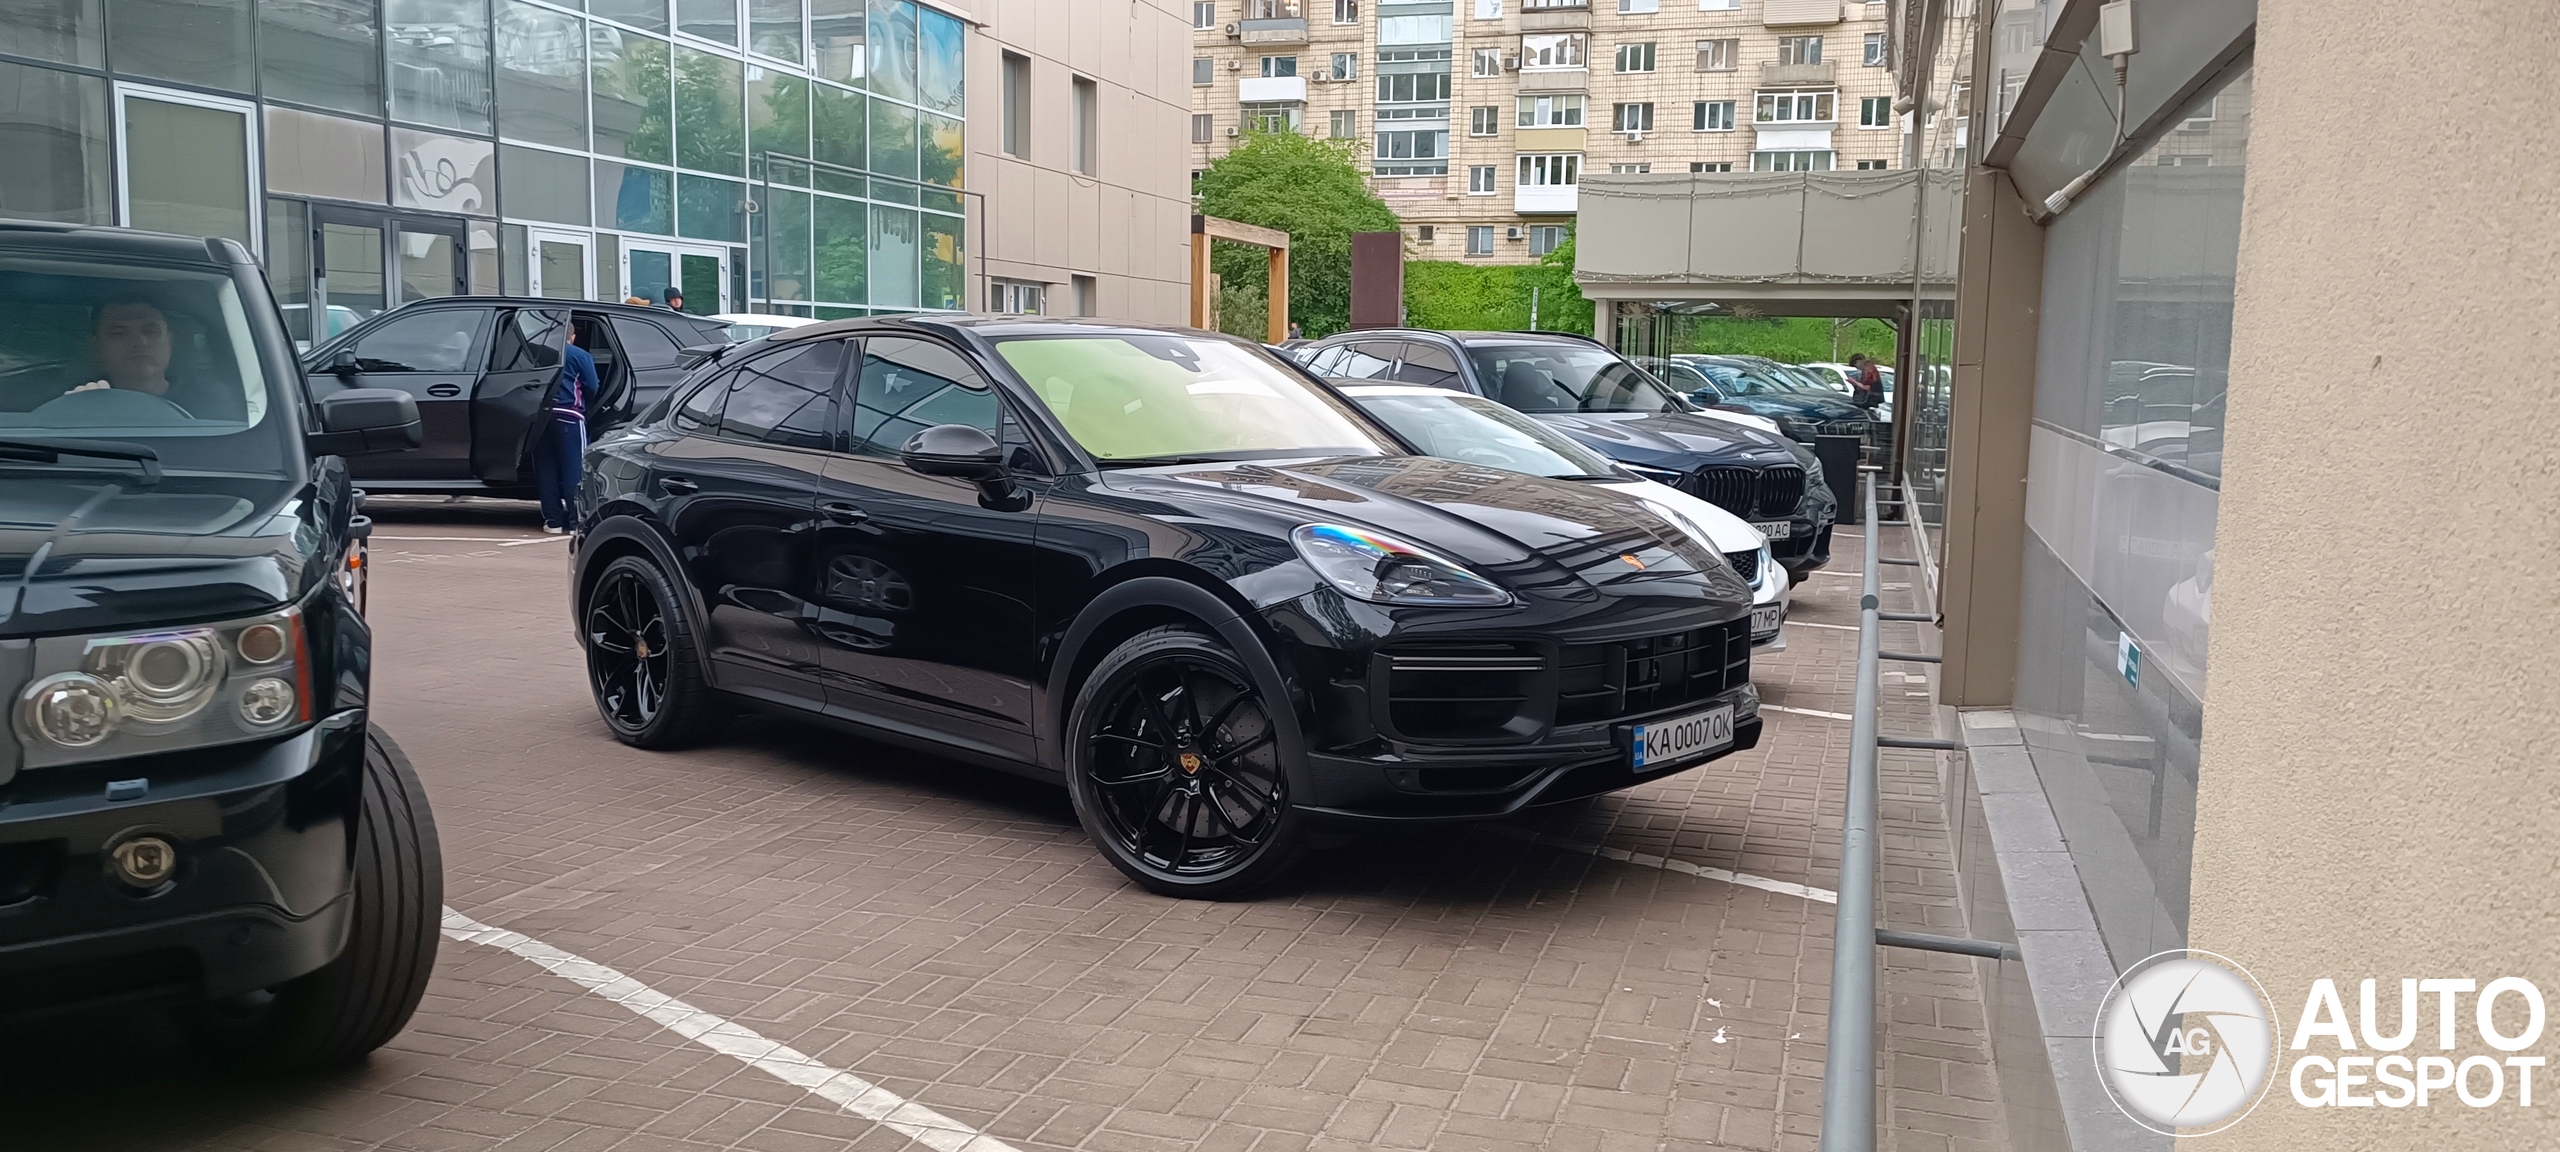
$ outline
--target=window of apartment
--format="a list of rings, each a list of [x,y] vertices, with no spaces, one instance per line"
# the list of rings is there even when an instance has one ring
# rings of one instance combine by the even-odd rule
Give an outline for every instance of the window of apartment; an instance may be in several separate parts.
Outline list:
[[[1501,54],[1499,49],[1476,49],[1473,53],[1472,75],[1476,77],[1495,77],[1501,73]]]
[[[1730,38],[1696,41],[1696,71],[1728,71],[1737,69],[1739,40]]]
[[[1466,254],[1472,256],[1492,255],[1494,248],[1494,227],[1487,225],[1474,225],[1467,228]]]
[[[2209,154],[2165,155],[2157,156],[2156,166],[2211,166],[2212,158]]]
[[[1863,48],[1862,65],[1869,67],[1884,67],[1888,65],[1886,33],[1866,33],[1863,38]]]
[[[1294,102],[1281,103],[1249,103],[1241,105],[1244,130],[1250,132],[1296,131],[1300,124],[1302,105]]]
[[[1426,224],[1417,226],[1417,243],[1431,243],[1436,241],[1436,226]]]
[[[1471,109],[1470,126],[1470,136],[1492,136],[1498,134],[1498,106],[1476,106]]]
[[[1343,109],[1330,112],[1329,136],[1335,139],[1355,139],[1359,136],[1358,123],[1358,114],[1356,110]]]
[[[1766,172],[1833,171],[1835,153],[1828,150],[1816,151],[1756,151],[1751,154],[1752,172]]]
[[[1488,195],[1495,194],[1497,190],[1497,166],[1489,165],[1469,166],[1469,183],[1468,190],[1470,195]]]
[[[1525,154],[1518,157],[1516,185],[1522,187],[1577,186],[1582,157],[1577,153],[1563,154]]]
[[[1009,52],[1002,55],[1002,94],[1003,98],[1002,143],[1003,151],[1014,156],[1027,158],[1030,117],[1030,59],[1026,56]]]
[[[1355,24],[1359,22],[1359,0],[1333,0],[1333,24]]]
[[[1755,121],[1760,123],[1831,122],[1835,119],[1835,91],[1803,91],[1799,92],[1761,92],[1757,97]]]
[[[1735,127],[1735,100],[1719,101],[1702,101],[1693,103],[1693,131],[1732,131]]]
[[[1823,38],[1819,36],[1790,36],[1778,38],[1778,63],[1782,65],[1811,64],[1821,64]]]
[[[1260,58],[1260,76],[1267,78],[1293,77],[1297,75],[1297,58],[1293,56],[1265,56]]]
[[[1884,96],[1861,97],[1859,124],[1861,128],[1879,129],[1893,127],[1892,98]]]
[[[1382,103],[1420,103],[1450,100],[1451,74],[1445,71],[1417,73],[1388,73],[1377,76],[1377,100]]]
[[[1578,94],[1538,95],[1524,95],[1517,98],[1515,126],[1519,128],[1583,127],[1586,97]]]
[[[1215,59],[1206,57],[1195,57],[1192,66],[1192,83],[1196,86],[1206,86],[1214,83],[1215,73]]]
[[[1302,16],[1301,0],[1245,0],[1245,19],[1293,19]]]
[[[1618,103],[1613,106],[1613,132],[1651,132],[1654,125],[1654,105],[1650,102]]]
[[[1073,166],[1075,171],[1087,175],[1097,174],[1098,166],[1099,111],[1098,104],[1098,84],[1093,80],[1076,76],[1071,83],[1073,119]]]
[[[1612,174],[1650,174],[1651,166],[1649,162],[1643,163],[1613,163],[1610,168]]]
[[[1044,284],[1001,280],[989,280],[990,295],[989,310],[997,314],[1038,315],[1043,314],[1045,288]]]
[[[1647,73],[1655,71],[1656,44],[1652,42],[1620,44],[1616,50],[1615,71],[1619,73]]]
[[[2219,97],[2209,98],[2195,114],[2182,120],[2178,125],[2176,130],[2182,132],[2204,132],[2210,130],[2215,119]]]
[[[1699,11],[1739,11],[1741,6],[1740,0],[1699,0]]]
[[[1733,170],[1732,162],[1692,162],[1689,166],[1689,172],[1694,173],[1729,172]]]
[[[1567,229],[1561,225],[1539,225],[1530,227],[1529,232],[1532,255],[1542,257],[1553,252],[1564,243]]]
[[[1502,0],[1475,0],[1475,18],[1481,20],[1499,19],[1502,15]]]
[[[1447,172],[1448,130],[1436,129],[1381,131],[1374,134],[1375,171],[1381,175],[1443,175]]]
[[[1874,160],[1861,160],[1856,162],[1856,170],[1867,171],[1890,170],[1890,161],[1879,159]]]
[[[1659,0],[1618,0],[1617,12],[1624,14],[1647,14],[1659,12]]]
[[[1191,119],[1191,143],[1204,144],[1212,141],[1214,130],[1214,117],[1209,114],[1192,114]]]
[[[1192,6],[1193,28],[1198,29],[1213,29],[1217,27],[1217,6],[1214,0],[1195,0]]]
[[[1454,39],[1454,16],[1447,14],[1445,3],[1440,14],[1380,16],[1377,43],[1384,45],[1448,44]]]
[[[1330,75],[1336,80],[1349,80],[1358,77],[1359,53],[1333,53],[1331,59]]]
[[[1521,68],[1525,70],[1583,69],[1587,67],[1587,34],[1579,33],[1525,35],[1522,39]]]

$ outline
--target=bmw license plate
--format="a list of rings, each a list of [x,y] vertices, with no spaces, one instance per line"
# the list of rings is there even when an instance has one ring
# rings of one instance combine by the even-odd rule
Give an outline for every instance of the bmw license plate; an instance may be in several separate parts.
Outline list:
[[[1791,522],[1786,521],[1754,522],[1750,525],[1770,541],[1783,540],[1789,538],[1791,531]]]
[[[1733,707],[1725,705],[1692,714],[1631,726],[1630,752],[1632,769],[1641,772],[1665,768],[1729,747],[1734,742]]]
[[[1785,608],[1783,605],[1772,604],[1755,607],[1752,612],[1751,631],[1755,637],[1764,636],[1779,630],[1782,625]]]

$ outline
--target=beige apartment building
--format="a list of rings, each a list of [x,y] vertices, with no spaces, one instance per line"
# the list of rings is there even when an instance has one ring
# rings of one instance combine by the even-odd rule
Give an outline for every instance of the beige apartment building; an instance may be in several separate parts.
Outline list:
[[[1412,258],[1520,263],[1540,257],[1563,240],[1577,210],[1583,172],[1791,171],[1902,168],[1904,117],[1894,110],[1886,4],[1832,0],[1193,0],[1192,168],[1204,168],[1254,128],[1278,128],[1359,141],[1374,187],[1403,220]]]

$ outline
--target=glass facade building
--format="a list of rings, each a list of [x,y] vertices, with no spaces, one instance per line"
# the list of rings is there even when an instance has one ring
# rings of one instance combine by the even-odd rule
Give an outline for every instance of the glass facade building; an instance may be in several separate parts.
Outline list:
[[[905,0],[0,0],[0,216],[229,236],[259,252],[298,338],[310,340],[412,299],[474,291],[610,300],[682,290],[688,312],[763,311],[823,317],[965,307],[965,24]]]

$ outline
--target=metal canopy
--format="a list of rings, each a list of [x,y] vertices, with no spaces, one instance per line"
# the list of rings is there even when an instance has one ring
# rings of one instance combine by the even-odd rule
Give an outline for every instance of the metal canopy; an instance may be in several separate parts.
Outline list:
[[[1751,305],[1774,315],[1890,316],[1913,299],[1915,246],[1912,229],[1925,174],[1902,171],[1586,175],[1581,186],[1575,277],[1585,297],[1598,301],[1701,301]],[[1933,170],[1925,175],[1929,210],[1922,218],[1920,295],[1924,298],[1951,295],[1957,260],[1957,222],[1951,209],[1961,191],[1959,173]]]

